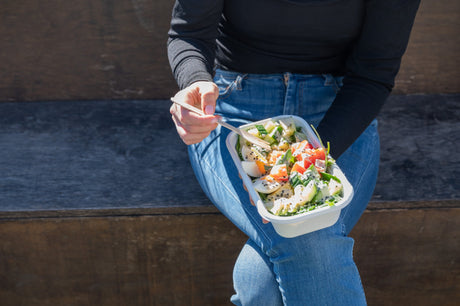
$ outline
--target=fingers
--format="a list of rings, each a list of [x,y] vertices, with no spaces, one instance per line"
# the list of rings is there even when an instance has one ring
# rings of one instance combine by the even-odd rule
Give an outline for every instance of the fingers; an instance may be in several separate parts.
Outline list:
[[[188,145],[200,142],[210,134],[210,132],[216,128],[218,116],[213,115],[215,110],[215,105],[218,94],[218,88],[213,82],[197,82],[178,92],[174,97],[186,103],[194,106],[204,111],[206,115],[200,115],[190,111],[176,104],[173,104],[170,109],[172,119],[176,126],[176,129],[183,142]]]
[[[205,114],[210,115],[214,114],[216,101],[218,97],[219,93],[217,85],[213,83],[207,82],[198,82],[198,88],[201,99],[201,104],[202,110]]]
[[[215,83],[207,81],[199,81],[192,84],[186,88],[178,92],[175,97],[202,110],[206,115],[210,115],[214,114],[215,109],[216,101],[219,95],[219,91],[217,86]]]
[[[175,124],[177,133],[186,145],[190,145],[201,141],[209,135],[210,131],[210,130],[206,129],[202,131],[197,130],[195,127],[192,127],[184,125],[174,116],[172,116],[172,119]]]

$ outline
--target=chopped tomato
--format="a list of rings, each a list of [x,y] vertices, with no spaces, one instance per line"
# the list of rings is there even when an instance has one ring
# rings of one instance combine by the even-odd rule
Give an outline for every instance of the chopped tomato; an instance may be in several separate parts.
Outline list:
[[[311,160],[307,157],[306,156],[303,160],[303,166],[306,170],[307,169],[313,164]]]
[[[304,163],[303,161],[300,161],[296,162],[293,166],[291,170],[293,172],[297,172],[301,174],[303,174],[306,170],[303,165]]]
[[[316,148],[318,149],[314,149],[308,150],[306,153],[311,156],[309,156],[310,161],[314,163],[317,159],[325,160],[325,150],[322,148]]]
[[[306,169],[313,163],[310,159],[310,155],[307,153],[302,153],[296,157],[301,166]]]
[[[270,174],[275,180],[282,181],[287,181],[289,177],[287,172],[287,168],[286,164],[279,164],[281,165],[276,165],[271,169]]]

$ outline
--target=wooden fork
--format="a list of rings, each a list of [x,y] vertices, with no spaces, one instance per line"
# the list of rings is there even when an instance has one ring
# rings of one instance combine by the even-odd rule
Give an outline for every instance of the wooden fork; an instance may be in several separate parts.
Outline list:
[[[266,150],[270,151],[271,147],[268,142],[250,134],[246,131],[233,126],[227,123],[220,118],[217,123],[226,128],[227,128],[243,137],[246,140]],[[202,110],[195,107],[180,100],[175,97],[171,97],[171,101],[191,111],[203,116],[205,115]]]

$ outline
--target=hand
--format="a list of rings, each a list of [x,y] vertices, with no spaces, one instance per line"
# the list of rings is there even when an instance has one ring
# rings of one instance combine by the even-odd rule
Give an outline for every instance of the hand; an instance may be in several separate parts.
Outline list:
[[[178,92],[175,97],[189,104],[201,109],[206,114],[205,116],[201,116],[186,109],[176,104],[171,105],[170,112],[178,133],[185,144],[189,145],[200,142],[210,134],[210,132],[216,128],[218,117],[214,115],[215,107],[219,93],[217,85],[215,83],[207,81],[198,81]]]

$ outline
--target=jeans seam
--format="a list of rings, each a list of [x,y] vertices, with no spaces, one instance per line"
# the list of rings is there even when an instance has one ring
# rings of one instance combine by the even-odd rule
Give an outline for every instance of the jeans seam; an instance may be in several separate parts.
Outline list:
[[[345,236],[346,236],[347,230],[345,223],[343,221],[348,214],[348,211],[346,211],[341,217],[340,219],[342,223],[342,235]],[[370,155],[375,153],[375,150],[377,139],[374,137],[373,141],[372,150],[371,154],[368,155]],[[366,172],[369,168],[371,165],[371,161],[370,158],[363,172]],[[360,177],[355,189],[358,189],[362,182],[362,176]]]

